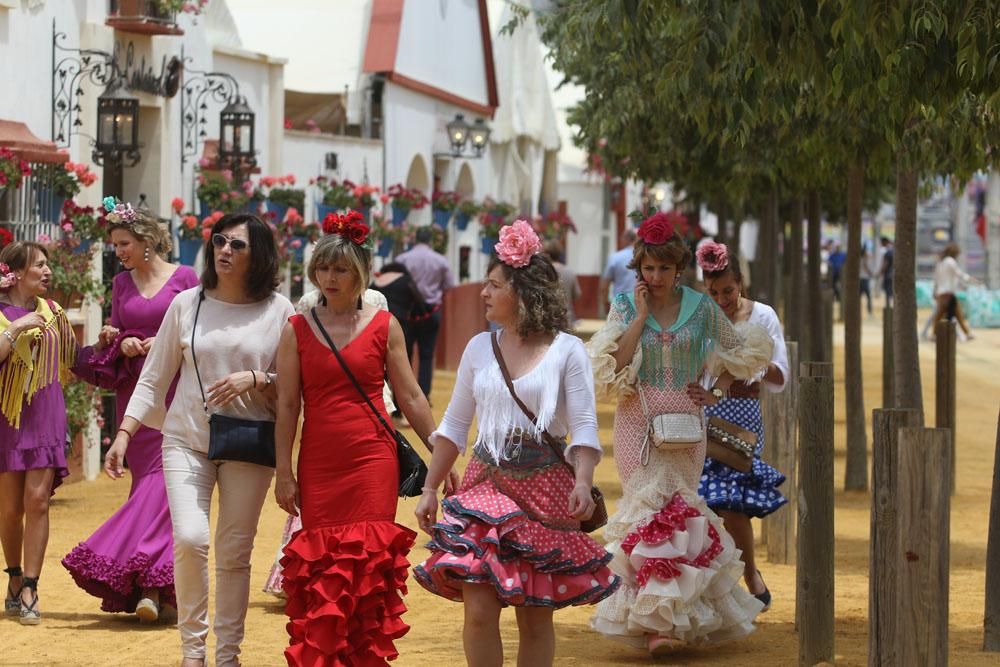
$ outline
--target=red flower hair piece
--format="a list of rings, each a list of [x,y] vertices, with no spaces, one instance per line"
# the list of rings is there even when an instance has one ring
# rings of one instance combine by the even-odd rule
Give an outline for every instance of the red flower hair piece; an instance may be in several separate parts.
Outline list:
[[[662,212],[658,212],[644,220],[637,230],[638,237],[647,245],[661,245],[667,243],[674,234],[674,225],[669,215]]]
[[[342,215],[331,213],[324,218],[322,226],[324,234],[337,234],[346,238],[356,245],[370,249],[370,227],[365,223],[363,215],[356,210],[351,210],[346,214]]]
[[[728,249],[726,245],[712,241],[708,241],[701,246],[696,252],[696,259],[699,266],[705,272],[713,273],[725,270],[729,264],[729,260]]]

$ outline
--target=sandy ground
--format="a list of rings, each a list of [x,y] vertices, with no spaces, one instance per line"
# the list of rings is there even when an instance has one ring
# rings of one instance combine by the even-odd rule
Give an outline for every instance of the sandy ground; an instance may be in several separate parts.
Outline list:
[[[0,665],[177,665],[180,658],[178,633],[167,623],[142,628],[134,617],[100,613],[98,601],[77,588],[58,560],[115,510],[127,492],[127,483],[103,479],[64,486],[53,500],[51,538],[40,588],[44,618],[41,627],[23,627],[13,620],[0,620]],[[986,532],[1000,387],[1000,330],[981,331],[976,341],[958,345],[958,491],[951,511],[950,652],[953,665],[997,665],[1000,655],[981,653]],[[866,665],[867,633],[869,495],[838,491],[836,501],[836,663],[846,665]],[[713,648],[684,650],[669,659],[670,664],[701,665],[741,664],[786,665],[797,664],[797,637],[794,631],[795,567],[762,563],[761,568],[774,597],[773,609],[760,617],[758,630],[745,640]],[[260,591],[279,542],[285,514],[270,500],[264,508],[257,540],[243,659],[245,665],[283,665],[282,651],[287,642],[282,602]],[[461,637],[462,610],[459,605],[428,594],[411,580],[406,620],[413,628],[398,644],[401,656],[395,664],[406,666],[463,664]],[[625,665],[651,662],[645,654],[603,638],[588,629],[589,608],[573,608],[557,612],[557,665]],[[881,399],[881,323],[871,319],[864,324],[866,409],[877,407]],[[836,366],[837,393],[836,486],[843,486],[844,430],[842,350],[838,339]],[[922,343],[921,360],[925,406],[933,416],[933,344]],[[620,493],[609,446],[597,479],[612,505]],[[438,373],[432,398],[436,415],[444,412],[454,375]],[[503,633],[508,664],[513,664],[517,639],[513,611],[503,613]],[[610,444],[613,405],[599,405],[603,441]],[[414,499],[400,502],[398,517],[401,522],[415,529]],[[427,553],[421,546],[410,555],[418,563]]]

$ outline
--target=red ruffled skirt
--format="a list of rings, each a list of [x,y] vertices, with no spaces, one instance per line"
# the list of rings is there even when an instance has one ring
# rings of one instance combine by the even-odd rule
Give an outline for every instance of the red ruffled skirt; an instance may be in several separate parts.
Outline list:
[[[307,667],[383,665],[399,655],[392,641],[404,635],[410,628],[400,619],[406,608],[402,597],[406,592],[407,556],[416,536],[413,531],[389,521],[362,521],[299,531],[285,548],[282,563],[290,645],[284,653],[289,664]]]
[[[563,465],[553,465],[513,477],[505,469],[486,465],[478,458],[470,461],[458,493],[442,501],[443,518],[434,528],[429,548],[433,554],[413,571],[417,581],[429,591],[452,600],[461,601],[463,582],[493,585],[499,600],[505,605],[561,607],[596,603],[611,594],[619,585],[619,578],[606,566],[611,556],[600,544],[579,529],[579,523],[569,515],[567,507],[575,479]]]

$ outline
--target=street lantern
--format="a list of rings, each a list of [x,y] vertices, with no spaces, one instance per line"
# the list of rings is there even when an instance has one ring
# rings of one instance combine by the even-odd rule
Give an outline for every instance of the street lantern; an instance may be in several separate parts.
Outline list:
[[[468,140],[469,136],[470,126],[466,123],[462,114],[456,114],[455,119],[445,125],[448,132],[450,145],[455,156],[461,155]]]
[[[93,154],[95,163],[103,165],[106,160],[124,162],[126,157],[132,166],[139,161],[138,126],[139,100],[127,92],[121,82],[111,83],[105,93],[98,98],[98,119],[95,146]]]
[[[236,169],[243,165],[253,166],[256,162],[255,155],[255,134],[254,123],[255,115],[247,105],[243,97],[232,101],[223,109],[220,115],[220,134],[221,138],[219,148],[220,163]]]
[[[481,156],[487,145],[491,131],[482,118],[478,118],[470,129],[470,135],[472,146],[476,156]]]

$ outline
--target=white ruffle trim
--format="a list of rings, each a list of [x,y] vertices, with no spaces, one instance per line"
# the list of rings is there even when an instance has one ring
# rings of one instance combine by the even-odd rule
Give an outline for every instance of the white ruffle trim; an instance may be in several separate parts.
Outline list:
[[[642,345],[638,345],[630,363],[616,372],[617,363],[612,354],[618,350],[618,341],[628,327],[624,323],[609,320],[599,331],[595,333],[585,345],[593,370],[595,385],[595,392],[597,400],[622,398],[634,394],[639,372],[642,362]]]
[[[682,494],[689,505],[702,513],[702,517],[686,519],[686,530],[676,532],[668,542],[653,548],[637,544],[631,559],[621,548],[621,539],[634,530],[640,520],[644,521],[668,504],[672,497],[647,485],[643,498],[623,498],[605,530],[605,538],[614,540],[605,547],[615,556],[608,566],[623,579],[622,586],[611,596],[600,603],[591,621],[592,628],[603,634],[638,647],[644,647],[649,634],[672,637],[695,645],[716,643],[742,638],[755,631],[754,620],[764,606],[739,585],[745,567],[740,559],[741,553],[724,529],[721,519],[710,510],[700,497]],[[701,546],[709,544],[708,528],[710,524],[716,527],[723,549],[707,568],[679,564],[681,575],[666,582],[653,576],[641,589],[636,580],[637,566],[645,557],[673,557],[701,553]]]
[[[740,340],[740,345],[727,350],[716,344],[708,359],[707,366],[710,374],[717,377],[727,370],[738,380],[758,380],[772,359],[774,342],[767,330],[759,325],[748,322],[739,322],[734,324],[734,329]]]

